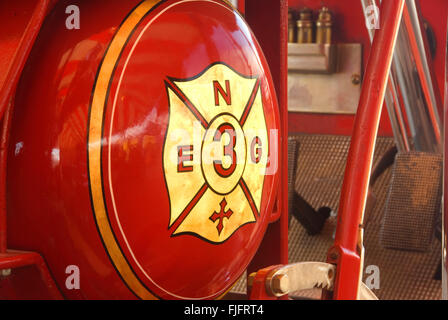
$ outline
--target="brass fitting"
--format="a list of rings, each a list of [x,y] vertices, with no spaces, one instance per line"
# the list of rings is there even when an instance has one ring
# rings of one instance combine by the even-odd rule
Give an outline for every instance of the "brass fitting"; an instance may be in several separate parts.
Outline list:
[[[293,43],[295,43],[297,40],[297,34],[296,17],[296,13],[293,9],[289,8],[288,11],[288,42]]]
[[[316,25],[317,29],[316,34],[316,43],[323,44],[329,44],[331,43],[332,31],[333,19],[332,14],[328,9],[327,7],[323,7],[319,12],[318,21],[317,19]]]
[[[313,41],[313,12],[309,8],[305,8],[301,10],[299,14],[299,18],[297,22],[297,43],[312,43]]]

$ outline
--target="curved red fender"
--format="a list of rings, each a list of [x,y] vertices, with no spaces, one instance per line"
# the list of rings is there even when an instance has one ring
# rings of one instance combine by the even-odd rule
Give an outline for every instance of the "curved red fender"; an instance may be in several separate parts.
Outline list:
[[[79,30],[64,29],[67,1],[59,1],[45,22],[19,83],[8,154],[8,244],[14,248],[38,251],[42,254],[65,297],[94,299],[117,298],[211,299],[222,296],[240,276],[254,255],[270,222],[278,186],[278,173],[269,170],[279,155],[272,152],[278,144],[278,134],[269,134],[279,128],[278,106],[268,66],[257,42],[242,18],[226,1],[217,0],[107,1],[107,11],[99,0],[81,3],[82,25]],[[80,291],[65,288],[66,267],[75,264],[81,273]]]

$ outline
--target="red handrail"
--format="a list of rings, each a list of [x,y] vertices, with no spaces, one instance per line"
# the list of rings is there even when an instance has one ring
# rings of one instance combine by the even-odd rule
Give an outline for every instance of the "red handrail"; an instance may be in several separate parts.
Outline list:
[[[9,70],[5,70],[7,75],[3,83],[0,84],[0,119],[4,119],[1,141],[0,170],[0,223],[0,253],[6,252],[6,208],[5,204],[6,178],[6,160],[7,148],[9,137],[9,131],[6,122],[8,122],[5,115],[6,111],[9,107],[12,114],[12,101],[15,94],[16,87],[25,64],[44,19],[47,14],[56,1],[46,0],[41,0],[36,3],[30,19],[24,31]]]
[[[21,74],[31,50],[45,17],[57,0],[40,0],[36,4],[29,22],[23,34],[15,55],[9,69],[6,77],[0,88],[0,118],[2,121],[0,145],[0,270],[5,269],[11,269],[29,266],[35,266],[40,274],[41,280],[47,288],[50,297],[54,299],[62,299],[62,296],[51,275],[44,260],[40,254],[33,252],[20,251],[7,249],[6,187],[7,159],[9,139],[14,103],[15,90]]]
[[[383,0],[381,7],[381,18],[380,29],[376,31],[368,62],[352,136],[341,194],[336,233],[333,247],[329,250],[327,260],[330,263],[336,264],[337,268],[333,295],[333,299],[357,299],[358,290],[361,278],[363,248],[362,243],[362,220],[366,202],[374,150],[381,112],[396,40],[402,16],[405,0]]]

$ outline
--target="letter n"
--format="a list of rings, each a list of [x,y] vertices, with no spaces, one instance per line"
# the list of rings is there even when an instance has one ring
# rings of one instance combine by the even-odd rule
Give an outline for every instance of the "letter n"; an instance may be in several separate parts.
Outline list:
[[[214,80],[213,82],[214,92],[215,102],[215,106],[219,106],[220,105],[219,94],[224,99],[227,105],[231,105],[231,99],[230,84],[229,80],[225,80],[225,84],[226,88],[225,91],[219,82],[220,81]]]

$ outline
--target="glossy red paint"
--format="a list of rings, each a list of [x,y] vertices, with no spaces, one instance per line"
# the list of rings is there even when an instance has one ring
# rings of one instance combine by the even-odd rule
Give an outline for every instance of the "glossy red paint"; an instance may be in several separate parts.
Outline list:
[[[2,53],[0,57],[0,69],[4,71],[0,76],[0,120],[8,109],[12,113],[14,95],[18,81],[24,66],[38,33],[45,17],[52,6],[52,2],[48,0],[43,0],[38,2],[25,1],[21,3],[7,4],[3,2],[0,6],[0,19],[5,22],[8,32],[3,32],[0,38],[0,46],[2,49]],[[3,122],[3,127],[1,139],[0,156],[0,199],[1,203],[0,212],[0,253],[6,251],[6,203],[5,199],[6,177],[6,151],[9,141],[10,113]]]
[[[70,1],[59,1],[45,22],[24,70],[17,91],[8,156],[8,245],[17,249],[37,251],[44,256],[52,274],[66,298],[76,299],[147,298],[217,298],[226,292],[246,268],[260,244],[267,226],[275,217],[271,215],[279,181],[279,172],[265,176],[260,213],[256,222],[242,226],[224,242],[216,244],[190,234],[173,237],[168,228],[170,203],[164,178],[162,155],[169,117],[168,97],[164,81],[169,78],[188,79],[198,76],[211,65],[219,62],[229,66],[242,76],[259,78],[267,129],[279,130],[280,122],[274,87],[267,63],[256,40],[239,15],[222,0],[166,1],[154,6],[130,32],[110,76],[103,118],[92,118],[92,104],[95,100],[94,89],[104,84],[98,80],[114,42],[127,23],[127,14],[140,8],[140,1],[117,1],[107,1],[107,11],[101,1],[84,2],[79,5],[83,16],[81,30],[65,29],[65,9]],[[77,265],[81,273],[81,290],[69,290],[64,287],[67,265]],[[98,201],[91,189],[99,187],[104,193],[104,203],[107,209],[107,220],[96,219],[92,205]],[[102,147],[100,167],[103,181],[91,180],[92,166],[88,159],[93,149]],[[92,121],[102,122],[102,139],[94,146],[89,138]],[[109,222],[114,239],[106,239],[100,229]],[[117,244],[115,251],[108,247],[109,240]],[[110,191],[110,180],[114,183],[114,200]],[[116,205],[118,209],[114,215],[111,208]],[[131,283],[138,283],[138,291]],[[116,98],[116,108],[111,107]]]
[[[268,293],[266,289],[267,288],[267,284],[269,280],[269,276],[273,274],[278,268],[283,265],[273,265],[268,267],[267,267],[260,270],[255,274],[253,278],[252,285],[248,287],[248,296],[250,300],[277,300],[278,297]]]
[[[244,15],[245,11],[245,4],[246,0],[238,0],[237,3],[237,9],[238,9],[240,13]]]
[[[448,30],[445,35],[446,42],[445,47],[445,59],[446,63],[445,68],[445,83],[444,87],[445,95],[444,107],[443,120],[444,130],[443,157],[443,195],[444,199],[448,199],[448,130],[445,128],[448,124],[448,98],[447,100],[448,92]],[[443,261],[442,268],[442,273],[445,272],[446,277],[448,274],[448,256],[446,251],[446,247],[448,243],[448,201],[444,200],[443,203],[443,220],[442,247],[442,257]],[[448,286],[445,281],[445,288],[441,288],[448,294]]]
[[[389,0],[383,2],[381,6],[381,28],[376,32],[369,59],[357,113],[354,125],[354,130],[348,156],[344,179],[341,194],[337,220],[337,225],[334,244],[328,254],[328,262],[335,263],[337,267],[334,288],[333,299],[357,299],[359,284],[361,277],[361,269],[363,249],[362,244],[363,229],[360,227],[366,203],[374,150],[381,112],[396,40],[401,19],[405,0]]]
[[[0,296],[7,298],[43,299],[47,298],[60,299],[61,296],[52,278],[44,261],[40,255],[34,252],[21,252],[7,249],[6,177],[7,157],[7,151],[9,143],[9,134],[11,125],[15,91],[19,78],[44,19],[54,3],[54,1],[41,0],[43,1],[24,1],[20,3],[1,3],[0,8],[0,18],[6,27],[7,32],[3,32],[0,38],[0,45],[2,53],[0,57],[0,69],[4,71],[0,77],[0,118],[2,118],[2,125],[0,146],[0,264],[2,269],[11,269],[12,275],[1,280]],[[20,291],[23,283],[27,289]]]
[[[2,3],[0,7],[0,19],[5,22],[7,30],[0,39],[0,44],[2,48],[2,54],[0,60],[0,67],[3,71],[0,77],[0,118],[2,117],[8,103],[12,97],[21,73],[41,26],[46,15],[54,3],[50,0],[41,0],[39,1],[25,1],[21,3],[8,4]]]
[[[9,250],[4,253],[0,253],[0,270],[8,269],[12,269],[12,279],[7,279],[9,282],[10,288],[4,288],[8,286],[5,286],[0,287],[0,295],[2,298],[17,299],[23,298],[28,299],[62,299],[61,294],[52,277],[42,257],[38,254],[34,252],[29,252],[13,250]],[[28,279],[26,275],[17,280],[15,276],[18,272],[20,275],[20,270],[32,266],[37,267],[38,274],[32,279]],[[24,286],[27,288],[19,295],[20,288],[24,282],[23,280],[29,280],[29,284]],[[39,284],[41,284],[35,280],[42,282],[43,286],[39,288]],[[32,283],[32,286],[28,285]]]
[[[9,134],[11,125],[12,111],[12,103],[9,103],[2,120],[2,125],[0,145],[0,201],[1,205],[0,206],[0,253],[5,253],[7,249],[7,219],[6,196],[6,176],[7,152],[9,141]]]
[[[245,7],[245,17],[262,47],[271,69],[278,98],[280,114],[281,128],[279,135],[281,139],[281,146],[279,150],[279,155],[280,185],[277,204],[277,209],[281,214],[279,221],[269,225],[266,234],[258,251],[248,268],[248,273],[256,272],[261,269],[273,265],[288,263],[288,214],[287,210],[288,206],[287,161],[287,143],[288,123],[287,100],[287,15],[287,0],[269,0],[263,1],[262,7],[259,0],[246,0]]]

